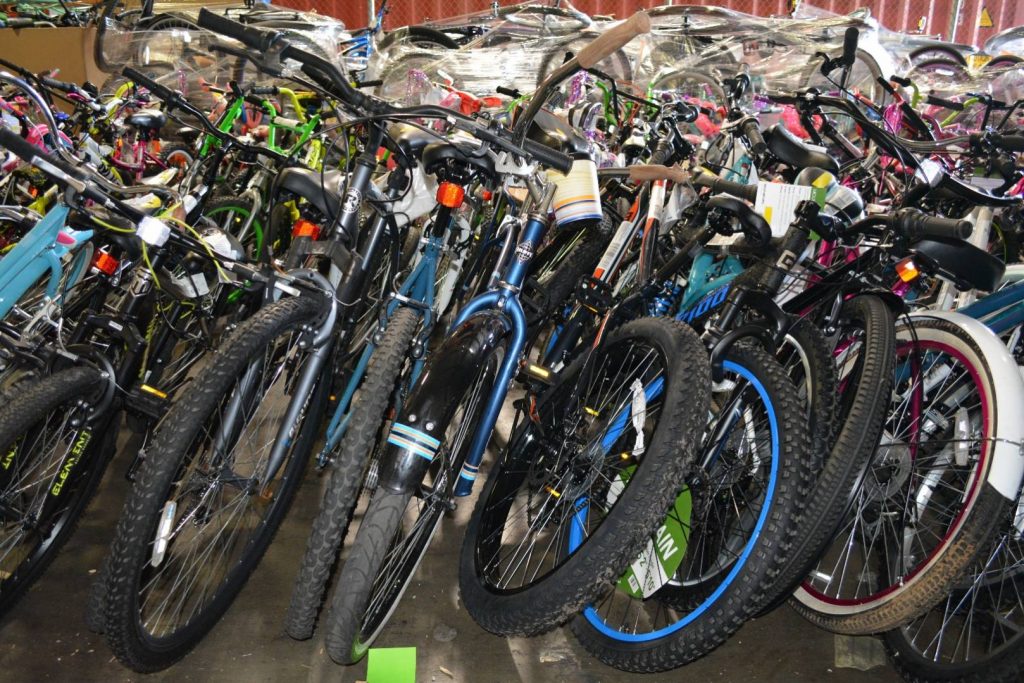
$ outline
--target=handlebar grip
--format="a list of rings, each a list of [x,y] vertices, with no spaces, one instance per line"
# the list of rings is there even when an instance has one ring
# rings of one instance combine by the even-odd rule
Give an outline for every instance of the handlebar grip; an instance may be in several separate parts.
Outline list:
[[[530,139],[526,139],[523,144],[523,149],[537,160],[542,165],[558,171],[563,174],[568,174],[573,166],[573,161],[572,157],[541,143],[535,141]]]
[[[911,79],[894,75],[889,77],[890,81],[894,82],[903,87],[910,87],[912,83]]]
[[[671,167],[655,164],[649,164],[647,165],[634,165],[628,167],[629,177],[634,182],[644,182],[660,180],[670,180],[676,183],[683,183],[690,180],[690,174],[678,167]]]
[[[649,32],[651,28],[650,18],[645,11],[639,11],[620,24],[604,32],[594,40],[581,49],[575,56],[582,69],[588,69],[593,67],[602,60],[612,54],[638,36]]]
[[[750,116],[742,125],[741,129],[750,144],[750,149],[755,157],[760,157],[764,155],[767,150],[767,146],[761,133],[758,121],[754,118]]]
[[[6,17],[2,25],[8,28],[23,28],[32,27],[36,24],[33,19],[24,17]]]
[[[932,94],[928,94],[925,101],[929,104],[956,111],[963,111],[964,105],[953,101],[938,97]]]
[[[79,88],[74,84],[43,76],[39,79],[42,84],[48,87],[68,93],[76,92]]]
[[[517,99],[523,95],[519,90],[515,88],[511,88],[499,85],[495,88],[495,92],[499,94],[507,96],[512,98]]]
[[[856,60],[856,54],[859,37],[859,31],[856,27],[852,27],[847,28],[844,35],[843,52],[842,60],[844,65],[848,68],[852,68]]]
[[[927,215],[915,209],[903,209],[898,212],[896,218],[896,229],[912,240],[927,237],[949,238],[956,239],[967,239],[973,231],[973,226],[969,221],[958,219],[951,219]]]
[[[156,82],[155,80],[131,67],[125,67],[122,71],[122,75],[136,84],[145,87],[152,94],[161,100],[169,102],[177,99],[177,94],[169,88]]]
[[[706,172],[700,172],[692,178],[693,184],[709,188],[714,194],[723,193],[727,193],[746,200],[752,202],[756,201],[757,186],[734,182],[725,180]]]
[[[60,180],[66,180],[66,178],[56,174],[49,168],[39,165],[39,161],[46,164],[63,174],[76,179],[80,178],[78,170],[61,159],[48,153],[27,141],[19,135],[4,127],[0,127],[0,147],[5,148],[26,162],[35,165],[47,174]]]
[[[254,95],[250,95],[246,94],[243,98],[245,102],[252,106],[261,112],[266,113],[266,109],[264,105],[264,100]]]
[[[1018,135],[1010,135],[992,134],[990,137],[992,144],[1004,150],[1012,152],[1024,152],[1024,136]]]
[[[211,11],[205,8],[201,8],[198,17],[198,23],[200,27],[237,40],[252,49],[264,52],[269,49],[279,36],[277,32],[267,31],[247,26]]]
[[[371,80],[360,81],[356,83],[356,88],[371,88],[380,86],[384,83],[383,79],[369,79]]]
[[[275,86],[255,86],[248,89],[251,95],[258,96],[276,96],[280,90]]]

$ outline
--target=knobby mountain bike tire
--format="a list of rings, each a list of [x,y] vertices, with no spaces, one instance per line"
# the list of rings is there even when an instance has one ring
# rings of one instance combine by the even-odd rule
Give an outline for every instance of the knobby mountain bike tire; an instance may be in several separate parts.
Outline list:
[[[829,336],[831,349],[840,367],[839,378],[840,396],[835,418],[839,427],[836,439],[821,467],[814,472],[815,480],[808,494],[805,508],[790,558],[780,574],[777,585],[778,589],[772,606],[786,599],[806,576],[832,538],[845,513],[854,490],[865,475],[867,465],[878,443],[887,411],[892,384],[895,358],[895,323],[892,312],[879,297],[864,295],[848,300],[841,309],[837,329]]]
[[[5,510],[0,530],[2,541],[0,556],[0,614],[5,614],[41,575],[76,528],[79,519],[94,494],[113,451],[116,429],[103,428],[108,418],[100,417],[101,423],[89,425],[90,394],[105,386],[99,370],[89,366],[79,366],[16,384],[17,398],[6,402],[0,410],[0,499]]]
[[[807,412],[790,378],[776,359],[761,348],[742,341],[730,349],[723,362],[724,379],[712,386],[712,406],[696,463],[659,529],[614,588],[586,608],[570,625],[583,647],[606,664],[627,672],[662,672],[692,662],[723,643],[770,598],[775,581],[791,547],[809,476],[810,443],[807,433]]]
[[[560,374],[556,384],[537,399],[532,419],[524,419],[489,475],[467,528],[460,561],[461,596],[468,612],[486,630],[501,635],[536,635],[564,623],[607,589],[619,577],[659,525],[694,460],[706,413],[711,374],[706,352],[693,329],[671,318],[644,318],[627,323],[611,332],[592,352],[583,354]]]
[[[420,322],[420,315],[411,308],[401,307],[393,315],[372,355],[362,384],[352,402],[348,420],[349,425],[332,459],[328,484],[310,535],[285,619],[285,631],[290,637],[301,640],[312,636],[317,614],[322,603],[332,568],[337,561],[372,456],[377,452],[381,434],[387,432],[387,411],[393,406],[396,385],[409,358],[410,350]]]
[[[329,383],[319,380],[306,396],[291,396],[308,354],[300,345],[305,337],[303,328],[317,321],[320,306],[314,297],[296,297],[268,305],[239,326],[212,357],[201,378],[194,380],[192,390],[175,402],[157,430],[119,520],[107,563],[107,591],[103,618],[108,644],[121,662],[136,671],[149,672],[165,668],[189,652],[217,622],[234,600],[270,543],[295,494],[326,405]],[[265,481],[268,449],[276,440],[281,415],[292,401],[302,401],[301,423],[290,432],[283,461],[272,481]]]

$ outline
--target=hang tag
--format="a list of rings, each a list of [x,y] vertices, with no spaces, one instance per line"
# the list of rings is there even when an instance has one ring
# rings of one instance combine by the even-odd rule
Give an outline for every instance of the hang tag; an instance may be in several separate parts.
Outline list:
[[[645,451],[645,446],[643,429],[646,421],[646,413],[647,401],[643,386],[639,379],[634,379],[631,388],[632,392],[631,413],[632,424],[636,433],[635,441],[632,454],[635,459]]]

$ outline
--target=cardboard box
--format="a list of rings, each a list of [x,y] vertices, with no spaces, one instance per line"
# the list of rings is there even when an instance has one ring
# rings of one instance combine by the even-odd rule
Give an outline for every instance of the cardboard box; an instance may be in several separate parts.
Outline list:
[[[88,80],[99,86],[108,76],[95,64],[93,53],[96,28],[63,27],[59,28],[46,28],[0,29],[0,57],[25,68],[38,72],[56,68],[60,70],[56,77],[61,80],[78,83]]]

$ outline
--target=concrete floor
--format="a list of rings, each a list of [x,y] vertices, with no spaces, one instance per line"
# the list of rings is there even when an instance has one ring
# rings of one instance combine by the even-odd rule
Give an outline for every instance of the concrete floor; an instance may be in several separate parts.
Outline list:
[[[100,637],[88,632],[82,618],[90,580],[101,562],[126,491],[122,456],[108,470],[106,481],[77,532],[48,571],[4,621],[0,649],[0,680],[21,681],[67,680],[80,681],[341,681],[348,683],[365,679],[365,663],[347,669],[330,663],[315,639],[296,643],[283,634],[281,621],[319,497],[320,483],[312,470],[270,550],[229,612],[199,647],[170,670],[148,677],[121,668]],[[721,649],[682,670],[660,675],[631,675],[603,666],[577,645],[567,628],[536,639],[501,639],[480,630],[460,606],[455,575],[463,521],[472,503],[461,504],[453,519],[446,519],[415,580],[376,647],[417,647],[417,680],[421,683],[524,681],[557,681],[561,683],[608,683],[624,681],[767,681],[784,683],[807,681],[894,683],[901,679],[885,664],[879,643],[872,639],[841,639],[815,628],[786,607],[747,625]]]

